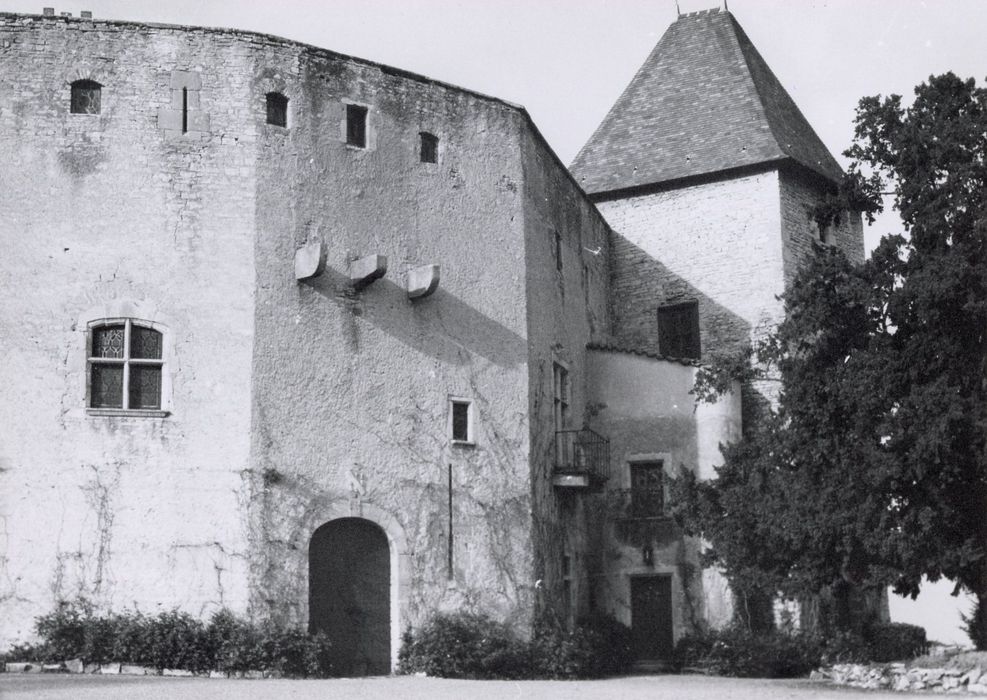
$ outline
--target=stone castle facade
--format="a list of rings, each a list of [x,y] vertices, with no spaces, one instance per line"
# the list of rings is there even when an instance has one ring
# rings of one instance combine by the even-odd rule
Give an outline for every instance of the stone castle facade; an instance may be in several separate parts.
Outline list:
[[[864,255],[859,218],[825,233],[814,229],[806,212],[840,177],[836,164],[728,12],[686,14],[675,22],[569,170],[560,162],[520,107],[410,73],[271,36],[245,32],[49,16],[0,14],[0,238],[4,246],[0,426],[0,646],[30,637],[33,618],[65,599],[85,597],[104,609],[183,609],[202,616],[220,608],[328,631],[350,655],[341,662],[352,673],[387,673],[396,658],[401,632],[437,610],[476,608],[527,626],[540,608],[567,620],[600,609],[631,625],[640,662],[661,661],[681,634],[731,617],[730,595],[719,573],[698,568],[699,543],[683,538],[664,513],[666,479],[685,469],[712,477],[722,444],[741,430],[740,388],[716,404],[697,405],[689,393],[698,363],[711,352],[737,349],[780,318],[779,292],[816,241]]]

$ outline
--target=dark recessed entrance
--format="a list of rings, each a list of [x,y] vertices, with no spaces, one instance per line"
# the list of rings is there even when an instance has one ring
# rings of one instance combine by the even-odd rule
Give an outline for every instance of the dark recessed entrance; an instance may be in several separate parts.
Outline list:
[[[373,522],[359,518],[342,518],[325,524],[317,529],[311,539],[309,550],[309,628],[311,632],[324,631],[332,641],[336,673],[345,676],[382,675],[391,672],[390,625],[390,567],[389,544],[385,532]]]
[[[667,661],[671,659],[673,646],[672,613],[672,576],[656,575],[631,577],[631,620],[633,652],[636,662],[646,662]]]

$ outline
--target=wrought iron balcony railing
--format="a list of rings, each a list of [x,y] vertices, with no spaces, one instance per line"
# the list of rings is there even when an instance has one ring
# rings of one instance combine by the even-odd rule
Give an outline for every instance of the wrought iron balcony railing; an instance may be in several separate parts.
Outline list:
[[[610,451],[609,440],[588,428],[576,430],[557,431],[555,437],[555,455],[553,482],[556,486],[567,487],[599,489],[609,477],[610,465]]]

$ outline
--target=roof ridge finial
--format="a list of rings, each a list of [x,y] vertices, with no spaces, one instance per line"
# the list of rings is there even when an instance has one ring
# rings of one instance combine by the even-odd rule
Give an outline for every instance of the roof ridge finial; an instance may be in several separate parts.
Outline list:
[[[728,0],[723,0],[723,7],[724,11],[729,13]]]
[[[679,1],[675,0],[676,11],[677,13],[677,18],[681,18],[682,14],[680,8]]]

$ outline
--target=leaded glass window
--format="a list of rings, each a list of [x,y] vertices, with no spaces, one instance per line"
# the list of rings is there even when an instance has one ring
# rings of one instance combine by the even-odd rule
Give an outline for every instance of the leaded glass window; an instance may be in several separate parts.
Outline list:
[[[632,464],[630,469],[631,473],[631,513],[633,518],[656,517],[663,515],[664,509],[664,487],[663,464],[658,462]]]
[[[90,369],[90,399],[89,404],[91,408],[111,408],[129,410],[161,410],[163,359],[163,336],[159,331],[127,319],[119,322],[111,322],[96,326],[91,330],[89,363]]]
[[[71,98],[70,109],[71,113],[80,114],[99,114],[101,110],[101,85],[95,81],[89,80],[79,80],[71,83]]]

